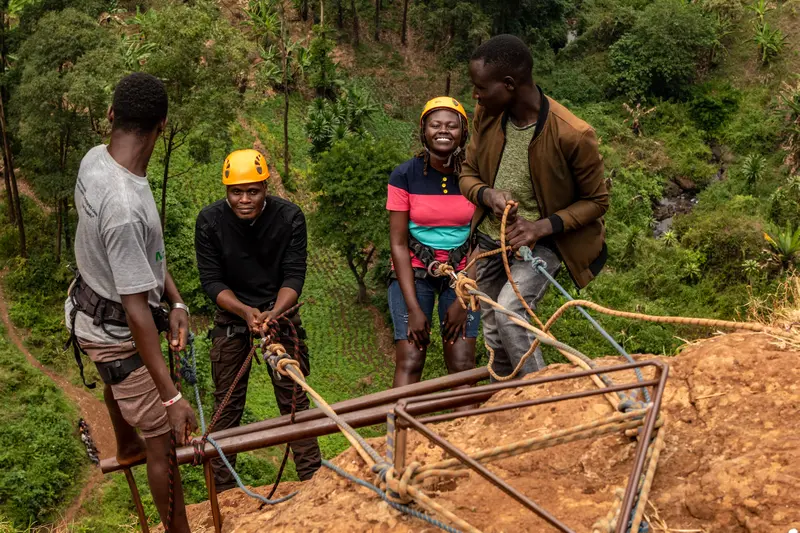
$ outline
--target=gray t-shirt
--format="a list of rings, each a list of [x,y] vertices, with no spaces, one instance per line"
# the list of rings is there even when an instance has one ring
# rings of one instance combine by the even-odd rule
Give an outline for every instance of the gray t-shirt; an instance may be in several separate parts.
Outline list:
[[[85,282],[101,296],[121,303],[120,295],[147,292],[150,306],[158,305],[163,294],[166,271],[163,235],[157,208],[146,177],[137,176],[118,164],[110,155],[105,145],[99,145],[88,152],[81,162],[75,192],[75,204],[79,217],[75,240],[75,255],[78,268]],[[102,327],[93,325],[91,318],[80,312],[76,315],[75,332],[78,337],[91,342],[113,344],[122,342],[103,331]],[[107,330],[118,336],[131,336],[127,328],[106,326]],[[71,299],[67,298],[65,305],[66,321],[70,324]]]

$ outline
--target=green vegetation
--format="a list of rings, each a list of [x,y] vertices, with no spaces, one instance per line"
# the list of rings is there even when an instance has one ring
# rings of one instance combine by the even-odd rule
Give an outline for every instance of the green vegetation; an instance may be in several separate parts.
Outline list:
[[[309,267],[302,313],[312,360],[311,384],[332,402],[384,389],[391,384],[393,365],[385,299],[388,240],[384,210],[386,181],[393,166],[416,150],[419,109],[431,97],[448,91],[473,109],[465,63],[475,45],[494,33],[513,32],[528,41],[534,55],[534,76],[545,91],[597,129],[612,197],[606,223],[610,259],[605,270],[580,296],[611,307],[657,314],[735,318],[745,315],[749,303],[769,301],[800,262],[800,83],[795,77],[800,30],[792,5],[757,1],[747,9],[737,0],[615,0],[506,2],[498,0],[422,0],[410,3],[326,0],[324,22],[315,1],[253,0],[242,13],[212,0],[143,2],[28,0],[7,3],[0,42],[0,88],[5,193],[0,204],[0,263],[12,321],[26,332],[26,343],[42,363],[79,385],[71,356],[60,349],[65,339],[63,298],[70,279],[71,237],[77,220],[71,194],[82,153],[109,133],[105,113],[115,82],[128,71],[141,70],[164,77],[170,92],[169,128],[148,169],[153,192],[164,204],[167,255],[171,272],[197,320],[199,375],[206,414],[211,414],[209,344],[202,333],[214,306],[200,288],[193,250],[194,222],[199,209],[221,197],[220,166],[229,149],[256,146],[264,150],[274,174],[273,189],[304,207],[309,224]],[[0,383],[12,406],[0,420],[5,455],[0,455],[0,530],[48,523],[67,505],[88,467],[71,425],[77,414],[4,340],[0,340]],[[112,531],[137,522],[122,475],[110,476],[84,503],[73,531]],[[602,317],[601,323],[631,352],[673,354],[684,341],[708,332]],[[572,310],[553,329],[558,338],[595,357],[612,349]],[[279,414],[263,365],[252,372],[245,423]],[[273,482],[282,448],[242,454],[239,472],[249,484]],[[189,502],[205,499],[201,471],[182,469]],[[434,331],[424,378],[444,374],[440,342]],[[13,195],[16,166],[45,209],[26,194]],[[321,439],[324,456],[331,457],[347,447],[342,436]],[[151,521],[157,520],[141,468],[135,471]],[[564,300],[551,290],[539,311],[548,317]],[[563,269],[558,280],[576,297],[577,293]],[[557,353],[546,352],[550,361],[563,361]],[[283,478],[296,478],[290,467]]]
[[[0,413],[0,522],[0,530],[4,517],[12,527],[22,528],[54,518],[64,498],[71,494],[73,480],[80,477],[81,467],[88,462],[79,439],[76,438],[78,416],[75,408],[49,379],[28,363],[20,352],[4,338],[5,331],[0,331],[0,394],[8,399]]]

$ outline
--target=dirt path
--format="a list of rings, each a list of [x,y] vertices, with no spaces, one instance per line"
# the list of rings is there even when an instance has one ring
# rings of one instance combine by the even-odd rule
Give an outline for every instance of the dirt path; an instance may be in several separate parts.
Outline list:
[[[26,196],[32,200],[44,213],[50,214],[52,210],[50,206],[47,205],[39,199],[33,191],[28,183],[17,174],[17,178],[16,179],[18,191],[21,194]],[[17,169],[17,173],[19,172]]]
[[[19,334],[10,321],[7,304],[2,284],[4,272],[0,272],[0,318],[6,329],[9,338],[25,356],[29,363],[49,377],[67,396],[77,407],[82,417],[90,426],[92,437],[102,457],[107,456],[115,452],[116,446],[114,434],[108,414],[104,404],[95,397],[86,389],[74,386],[63,377],[42,365],[30,352],[25,346]],[[95,468],[76,501],[65,511],[62,524],[66,524],[73,520],[84,501],[95,487],[101,482],[103,476],[99,469]]]

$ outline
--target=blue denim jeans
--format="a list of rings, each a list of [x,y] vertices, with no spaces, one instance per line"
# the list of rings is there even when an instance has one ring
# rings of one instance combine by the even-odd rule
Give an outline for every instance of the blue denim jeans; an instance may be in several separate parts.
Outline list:
[[[454,289],[449,286],[449,279],[444,277],[440,278],[433,278],[429,276],[423,279],[415,279],[416,297],[429,322],[433,321],[432,317],[436,296],[438,292],[438,312],[440,325],[444,321],[448,308],[457,299]],[[394,341],[407,340],[408,326],[408,310],[398,280],[394,279],[388,289],[388,300],[394,327]],[[479,332],[480,318],[480,312],[468,312],[466,328],[466,338],[476,338]]]

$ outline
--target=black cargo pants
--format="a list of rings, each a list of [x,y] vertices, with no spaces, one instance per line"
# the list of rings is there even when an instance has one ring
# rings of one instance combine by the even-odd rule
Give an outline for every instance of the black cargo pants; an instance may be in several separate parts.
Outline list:
[[[212,332],[212,346],[210,353],[214,386],[215,412],[224,398],[247,357],[252,347],[249,333],[216,336],[228,326],[241,326],[245,324],[238,318],[224,312],[218,312],[214,319],[216,327]],[[303,481],[310,479],[321,466],[321,454],[316,437],[289,443],[299,478]],[[239,426],[244,410],[249,376],[252,364],[251,362],[231,395],[229,402],[221,414],[213,430],[216,431]],[[280,413],[285,415],[290,413],[294,388],[293,381],[285,377],[277,379],[270,368],[269,372]],[[236,483],[232,475],[219,458],[215,458],[211,462],[214,473],[217,493],[236,487]],[[308,350],[304,341],[305,335],[298,314],[291,319],[300,337],[300,362],[303,373],[307,376],[310,371]],[[289,355],[294,356],[295,348],[290,336],[290,327],[283,323],[280,340]],[[296,411],[308,410],[310,404],[307,395],[298,387],[296,402]],[[226,456],[233,467],[236,463],[236,455]]]

